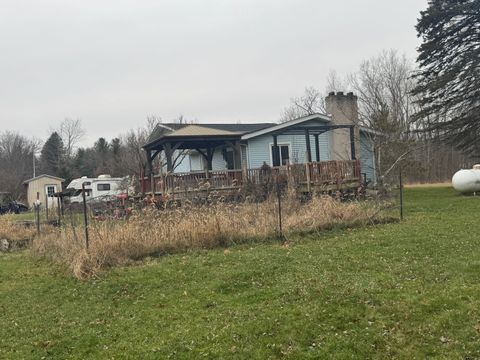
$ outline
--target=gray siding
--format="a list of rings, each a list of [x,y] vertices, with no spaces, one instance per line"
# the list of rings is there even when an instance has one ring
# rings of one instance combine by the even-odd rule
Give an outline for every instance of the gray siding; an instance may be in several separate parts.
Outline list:
[[[227,167],[226,161],[224,159],[221,149],[216,149],[214,152],[212,160],[212,170],[225,170]]]
[[[190,171],[200,171],[204,170],[203,160],[203,156],[200,154],[196,152],[192,152],[189,156],[190,167]]]
[[[174,172],[187,172],[191,171],[190,166],[189,159],[189,155],[187,154],[182,154],[182,152],[176,151],[174,157],[174,158],[178,156],[179,156],[178,162],[179,161],[181,162],[177,165],[176,166]]]
[[[373,141],[370,135],[362,131],[360,134],[360,145],[361,149],[360,154],[361,172],[366,174],[367,180],[374,184],[376,183],[375,167],[374,154],[374,146]]]
[[[200,171],[204,170],[204,163],[203,156],[196,152],[192,152],[188,155],[186,155],[184,159],[176,166],[175,171],[177,173],[181,172]],[[221,170],[226,169],[226,163],[223,157],[221,149],[217,149],[214,153],[212,161],[212,170]]]
[[[248,168],[260,168],[265,160],[266,164],[272,165],[271,152],[271,147],[273,144],[273,137],[269,134],[264,135],[248,140]],[[291,163],[304,163],[306,158],[306,140],[304,135],[280,135],[278,138],[278,145],[287,144],[290,146],[290,157]],[[320,152],[320,161],[330,160],[329,143],[329,137],[327,132],[319,136]],[[312,160],[315,160],[315,143],[314,136],[310,135],[310,140],[312,155]]]

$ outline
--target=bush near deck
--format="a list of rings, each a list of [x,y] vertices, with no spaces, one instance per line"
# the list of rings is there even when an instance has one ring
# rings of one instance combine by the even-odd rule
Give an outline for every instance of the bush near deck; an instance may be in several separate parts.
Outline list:
[[[406,189],[406,222],[359,229],[340,230],[290,239],[288,247],[280,244],[242,245],[228,249],[202,250],[167,256],[135,266],[115,268],[95,280],[79,281],[45,261],[35,261],[27,251],[0,256],[0,358],[11,359],[87,359],[235,358],[240,359],[290,358],[330,359],[451,358],[473,359],[480,357],[480,251],[477,214],[480,198],[458,196],[449,188],[421,189]]]

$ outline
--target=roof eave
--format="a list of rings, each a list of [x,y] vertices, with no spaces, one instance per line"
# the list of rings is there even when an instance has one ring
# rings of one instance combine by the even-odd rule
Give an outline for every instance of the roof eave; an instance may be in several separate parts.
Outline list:
[[[273,132],[304,122],[316,119],[320,119],[326,122],[331,122],[331,116],[324,114],[317,113],[310,115],[306,116],[292,120],[270,127],[243,135],[241,139],[246,140]]]

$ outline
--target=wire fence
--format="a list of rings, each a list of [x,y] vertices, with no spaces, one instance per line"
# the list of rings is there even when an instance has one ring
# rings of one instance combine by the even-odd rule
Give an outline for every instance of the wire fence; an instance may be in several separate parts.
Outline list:
[[[129,225],[135,222],[142,223],[143,229],[132,226],[132,236],[138,231],[140,237],[148,237],[149,228],[153,237],[160,237],[159,242],[174,242],[183,238],[192,239],[199,237],[195,232],[202,232],[215,238],[223,237],[234,241],[239,238],[272,237],[284,238],[290,232],[316,231],[330,228],[343,222],[347,225],[359,222],[372,223],[395,219],[404,220],[402,172],[398,173],[398,183],[388,192],[369,190],[362,186],[331,190],[319,188],[309,192],[288,186],[282,176],[273,176],[265,177],[262,182],[253,186],[247,185],[232,192],[228,189],[221,190],[204,188],[186,193],[182,196],[167,194],[139,194],[135,196],[128,196],[124,194],[87,199],[83,196],[82,201],[73,203],[66,198],[57,197],[55,202],[46,200],[45,204],[55,204],[49,208],[41,205],[35,207],[35,225],[39,235],[44,224],[52,225],[71,235],[67,237],[83,243],[86,249],[90,248],[92,237],[98,240],[101,230],[107,225],[111,229]]]

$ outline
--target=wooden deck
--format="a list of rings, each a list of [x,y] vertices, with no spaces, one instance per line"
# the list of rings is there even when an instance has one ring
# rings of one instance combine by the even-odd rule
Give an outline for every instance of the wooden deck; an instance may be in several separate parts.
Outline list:
[[[294,188],[301,192],[307,193],[311,192],[356,189],[361,185],[361,173],[359,160],[348,160],[344,161],[331,161],[315,162],[262,169],[222,170],[190,172],[186,173],[174,173],[166,175],[156,175],[151,178],[145,177],[141,183],[143,193],[153,193],[157,195],[181,198],[185,196],[211,192],[215,191],[224,194],[232,194],[237,193],[243,188],[264,184],[269,181],[281,181],[283,185]]]

